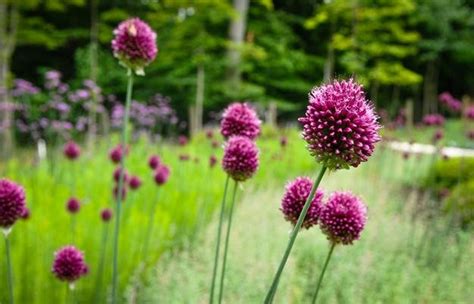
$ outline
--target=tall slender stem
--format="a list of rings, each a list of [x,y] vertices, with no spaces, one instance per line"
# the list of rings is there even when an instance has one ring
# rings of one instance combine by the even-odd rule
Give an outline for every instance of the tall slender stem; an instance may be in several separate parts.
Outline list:
[[[4,232],[5,243],[6,255],[7,269],[8,283],[8,287],[10,299],[9,303],[12,304],[14,303],[13,282],[13,274],[11,261],[10,248],[10,242],[8,237],[8,233],[10,232]]]
[[[220,217],[218,226],[217,237],[216,248],[215,253],[214,264],[212,280],[211,285],[210,296],[209,303],[213,303],[214,297],[215,282],[216,280],[218,263],[219,259],[220,244],[221,238],[222,227],[224,216],[225,204],[228,185],[230,177],[228,176],[227,176],[224,188],[224,192],[223,197],[221,204]]]
[[[112,293],[112,304],[117,303],[118,274],[118,254],[119,236],[121,213],[122,193],[124,185],[125,160],[126,156],[126,152],[128,140],[128,135],[127,128],[129,119],[131,99],[132,94],[133,82],[133,73],[129,68],[128,73],[128,82],[126,100],[125,111],[123,123],[121,142],[121,148],[123,151],[120,165],[122,169],[119,178],[117,193],[116,198],[116,207],[115,228],[114,235],[113,258],[113,270]]]
[[[293,230],[292,230],[288,244],[284,254],[277,271],[275,275],[271,286],[266,296],[264,303],[267,304],[272,303],[275,294],[278,287],[279,282],[280,278],[289,256],[297,236],[308,211],[317,189],[325,173],[327,168],[323,166],[320,171],[314,183],[309,195],[301,212],[297,222]]]
[[[101,249],[98,268],[98,272],[95,297],[95,302],[93,303],[101,303],[102,281],[103,277],[104,265],[107,248],[108,233],[109,227],[108,223],[104,222],[103,232],[102,236]]]
[[[142,253],[142,260],[146,265],[147,260],[146,258],[148,250],[150,239],[154,224],[154,218],[156,211],[156,209],[158,205],[159,191],[157,193],[157,197],[156,202],[152,202],[151,209],[150,207],[149,214],[147,230],[145,235],[145,239],[143,244]]]
[[[222,266],[221,273],[220,284],[219,295],[219,299],[218,304],[222,303],[223,292],[224,288],[224,281],[225,273],[227,258],[228,247],[229,243],[231,227],[232,220],[236,194],[238,182],[236,181],[235,180],[233,194],[231,202],[229,209],[227,228],[224,247],[224,253]]]
[[[324,265],[318,280],[317,288],[312,300],[312,304],[315,304],[317,299],[317,298],[320,288],[324,275],[330,259],[332,255],[333,251],[335,247],[336,243],[333,242],[331,245],[330,249],[328,254]]]

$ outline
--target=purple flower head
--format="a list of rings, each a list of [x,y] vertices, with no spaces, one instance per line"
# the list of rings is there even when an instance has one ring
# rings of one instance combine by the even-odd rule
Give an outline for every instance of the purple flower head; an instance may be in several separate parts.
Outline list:
[[[28,220],[29,219],[31,215],[30,210],[29,208],[25,207],[23,210],[21,215],[21,219],[26,220]]]
[[[131,190],[137,190],[142,184],[142,183],[141,179],[137,176],[132,176],[129,180],[129,186]]]
[[[188,161],[190,158],[191,157],[187,154],[180,154],[179,156],[179,160],[182,161]]]
[[[114,181],[118,183],[120,178],[120,176],[122,173],[123,171],[123,180],[125,184],[127,182],[129,178],[128,173],[126,170],[122,170],[122,168],[121,167],[117,167],[114,171],[113,176]]]
[[[66,281],[71,283],[75,281],[84,275],[88,273],[88,268],[84,261],[84,257],[83,253],[73,246],[65,246],[56,252],[53,264],[52,271],[57,278],[62,281]]]
[[[474,130],[469,130],[466,135],[468,139],[473,140],[474,140]]]
[[[329,84],[314,88],[309,94],[309,103],[304,117],[298,119],[303,125],[303,137],[308,144],[309,151],[317,160],[330,169],[356,167],[362,162],[366,161],[372,155],[375,145],[380,139],[378,132],[380,128],[371,102],[366,99],[362,86],[351,79],[344,81],[335,81]]]
[[[76,159],[80,156],[80,151],[81,153],[80,147],[73,141],[68,141],[65,145],[63,149],[63,152],[66,157],[71,160],[75,160]]]
[[[30,82],[22,79],[16,79],[14,83],[14,88],[12,91],[12,96],[17,97],[29,95],[34,95],[39,93],[40,89],[35,86]]]
[[[447,107],[450,111],[455,112],[460,112],[462,108],[462,102],[453,97],[449,92],[443,92],[438,97],[440,102]]]
[[[214,136],[213,130],[207,130],[206,132],[206,136],[208,139],[212,139]]]
[[[105,208],[101,211],[100,215],[103,222],[109,222],[111,220],[113,213],[111,209],[109,208]]]
[[[67,211],[71,213],[71,214],[75,214],[75,213],[79,212],[81,206],[80,202],[77,198],[73,197],[67,201],[66,206]]]
[[[284,213],[285,219],[295,225],[297,222],[306,201],[310,193],[313,183],[309,177],[298,177],[286,186],[286,191],[283,197],[280,210]],[[307,229],[318,223],[319,213],[322,205],[323,191],[318,189],[312,201],[302,225],[302,227]]]
[[[116,164],[120,163],[124,153],[128,154],[128,148],[126,149],[122,149],[124,148],[120,145],[118,145],[111,150],[110,149],[109,156],[112,162]]]
[[[438,129],[438,131],[437,129],[433,135],[433,142],[436,143],[438,142],[443,138],[444,134],[442,129]]]
[[[12,226],[23,214],[26,207],[25,198],[25,193],[23,187],[10,181],[6,179],[0,179],[0,228],[8,228]]]
[[[151,29],[149,25],[138,18],[131,18],[120,23],[114,31],[114,38],[112,41],[112,49],[115,57],[119,59],[120,63],[127,68],[134,70],[137,75],[144,75],[143,69],[155,59],[158,51],[156,43],[156,33]]]
[[[280,146],[282,147],[286,147],[288,143],[288,140],[286,136],[282,136],[280,139]]]
[[[184,146],[188,144],[188,138],[186,136],[182,135],[181,134],[178,138],[178,142],[180,146]]]
[[[127,189],[125,183],[122,188],[120,200],[123,202],[124,202],[127,194]],[[113,195],[115,200],[117,200],[119,195],[118,196],[119,190],[119,189],[118,185],[115,185],[113,189]]]
[[[407,151],[404,151],[402,155],[403,159],[407,160],[408,158],[409,160],[410,155],[411,154]]]
[[[425,124],[427,126],[443,126],[445,122],[445,120],[443,116],[439,114],[428,114],[423,117],[423,124]]]
[[[359,239],[361,233],[365,226],[367,218],[367,209],[366,207],[359,198],[348,192],[335,192],[330,197],[327,203],[323,205],[320,211],[319,224],[323,233],[327,236],[328,240],[336,244],[350,245],[354,241]]]
[[[224,149],[224,155],[222,161],[222,166],[225,172],[236,181],[242,182],[250,178],[257,170],[259,163],[259,151],[255,144],[250,138],[242,136],[232,136],[228,141]]]
[[[213,140],[211,144],[212,148],[214,148],[214,149],[219,147],[219,142],[217,140]]]
[[[166,183],[169,178],[170,172],[170,170],[168,166],[162,164],[160,165],[159,165],[155,172],[154,177],[154,179],[157,185],[162,185]]]
[[[212,168],[216,165],[218,160],[216,156],[215,155],[211,155],[209,159],[209,166]]]
[[[155,155],[152,155],[149,159],[148,163],[150,168],[152,169],[156,169],[160,164],[161,162],[159,156]]]
[[[474,120],[474,105],[467,107],[465,113],[466,118],[468,118],[470,120]]]
[[[233,136],[244,136],[249,138],[253,140],[259,136],[260,132],[260,126],[261,122],[258,117],[254,109],[250,107],[247,103],[233,103],[224,110],[222,117],[221,124],[221,134],[227,139]]]

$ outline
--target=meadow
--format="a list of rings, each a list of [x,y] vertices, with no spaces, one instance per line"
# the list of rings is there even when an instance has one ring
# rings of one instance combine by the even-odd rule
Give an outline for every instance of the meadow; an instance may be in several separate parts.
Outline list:
[[[324,303],[404,302],[431,303],[469,303],[474,295],[470,287],[474,282],[472,257],[474,250],[473,234],[452,224],[449,216],[440,214],[435,218],[415,217],[414,209],[431,198],[410,187],[422,179],[432,161],[430,155],[404,159],[400,153],[388,150],[382,143],[371,161],[355,169],[338,171],[325,177],[321,186],[326,190],[351,190],[360,195],[369,206],[369,221],[360,241],[353,246],[337,248],[321,298]],[[151,142],[143,137],[133,144],[129,156],[128,171],[141,177],[144,185],[134,192],[130,190],[124,206],[120,244],[120,274],[121,298],[128,303],[203,303],[207,301],[215,238],[216,210],[220,200],[225,176],[218,164],[211,169],[209,162],[210,155],[222,156],[222,147],[212,148],[212,141],[202,133],[185,146],[172,142]],[[67,293],[64,284],[54,279],[50,268],[55,250],[62,245],[72,243],[71,228],[73,216],[76,227],[74,244],[83,250],[91,272],[77,283],[76,292],[78,303],[103,301],[110,290],[111,267],[106,267],[102,279],[97,277],[104,235],[111,234],[112,224],[102,222],[99,213],[102,208],[112,206],[113,165],[107,157],[113,140],[101,143],[74,162],[65,159],[59,147],[51,150],[53,162],[46,160],[38,163],[31,151],[2,165],[2,174],[24,185],[31,217],[15,226],[11,237],[15,280],[15,296],[20,303],[64,303]],[[226,303],[256,303],[262,300],[285,243],[290,227],[278,210],[285,183],[299,175],[314,176],[318,166],[307,152],[297,129],[280,130],[266,128],[258,142],[261,152],[261,165],[254,178],[239,189],[236,216],[230,247]],[[324,237],[316,228],[301,233],[277,295],[276,303],[304,303],[312,295],[317,273],[327,249]],[[169,182],[161,187],[155,184],[147,162],[151,154],[157,154],[172,168]],[[150,209],[153,203],[157,204],[151,241],[147,252],[142,252]],[[72,188],[83,204],[79,212],[74,215],[67,213],[65,205]],[[105,264],[111,264],[110,235],[106,250]],[[279,144],[283,133],[289,143],[284,148]],[[2,289],[0,300],[7,301],[6,289]],[[189,160],[181,161],[179,155],[189,155]],[[0,277],[7,275],[2,267]]]

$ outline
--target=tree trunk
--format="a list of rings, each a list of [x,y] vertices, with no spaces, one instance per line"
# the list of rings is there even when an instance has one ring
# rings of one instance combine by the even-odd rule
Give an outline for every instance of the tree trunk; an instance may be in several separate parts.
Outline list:
[[[233,6],[237,14],[237,17],[233,18],[230,24],[229,37],[232,43],[230,48],[228,52],[229,64],[227,73],[229,82],[233,85],[240,86],[241,76],[240,66],[241,60],[241,47],[243,43],[244,37],[246,30],[247,15],[249,4],[249,0],[233,0]]]
[[[90,48],[90,79],[97,84],[98,64],[98,27],[97,22],[98,0],[91,0],[91,7],[90,13],[91,17]],[[93,149],[97,131],[97,110],[98,96],[93,92],[92,97],[93,106],[89,114],[88,145],[89,149]]]
[[[436,60],[432,60],[427,63],[425,72],[423,88],[423,114],[425,115],[431,113],[436,112],[437,108],[437,98],[438,76],[438,69]]]
[[[0,107],[1,111],[0,116],[0,143],[2,148],[0,151],[0,156],[5,158],[11,155],[14,147],[13,136],[13,117],[12,106],[10,99],[8,84],[8,78],[10,70],[10,61],[16,42],[16,37],[19,14],[17,5],[13,3],[8,6],[4,1],[0,1]]]

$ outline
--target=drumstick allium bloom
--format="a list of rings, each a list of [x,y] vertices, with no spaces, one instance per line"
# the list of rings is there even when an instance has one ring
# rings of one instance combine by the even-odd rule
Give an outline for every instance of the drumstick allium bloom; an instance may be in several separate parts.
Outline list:
[[[52,271],[53,273],[59,280],[64,281],[71,283],[88,273],[88,268],[84,260],[83,253],[73,246],[65,246],[56,252],[53,264]]]
[[[227,142],[224,149],[224,155],[222,159],[222,166],[225,172],[233,179],[238,182],[242,182],[253,176],[257,169],[259,164],[259,151],[255,144],[250,138],[242,136],[233,136]]]
[[[68,141],[65,145],[63,149],[63,152],[66,157],[71,160],[75,160],[76,159],[80,156],[80,151],[81,153],[80,147],[73,141]]]
[[[380,126],[377,121],[377,116],[374,112],[373,104],[367,99],[361,85],[357,83],[352,79],[347,80],[335,81],[329,84],[314,88],[309,94],[309,103],[305,115],[299,119],[303,126],[303,137],[307,142],[310,153],[322,164],[329,169],[336,169],[354,167],[365,161],[372,155],[376,142],[381,141],[378,132]]]
[[[138,75],[144,75],[144,68],[154,60],[158,52],[156,41],[157,34],[152,30],[148,24],[138,18],[131,18],[120,23],[113,33],[115,38],[112,41],[112,48],[114,56],[119,59],[121,65],[132,70]]]
[[[7,229],[11,227],[24,213],[26,208],[25,193],[23,187],[9,180],[5,179],[0,179],[0,228]]]
[[[298,177],[287,185],[285,194],[283,196],[280,210],[284,213],[285,219],[295,225],[299,217],[305,203],[310,193],[313,183],[309,177]],[[301,226],[307,229],[318,223],[319,213],[322,205],[323,191],[318,189],[314,196],[305,218]]]
[[[254,109],[250,107],[247,103],[233,103],[224,110],[222,117],[221,124],[221,134],[227,139],[233,136],[242,136],[247,137],[253,140],[259,136],[260,132],[260,126],[261,122],[258,117]]]

